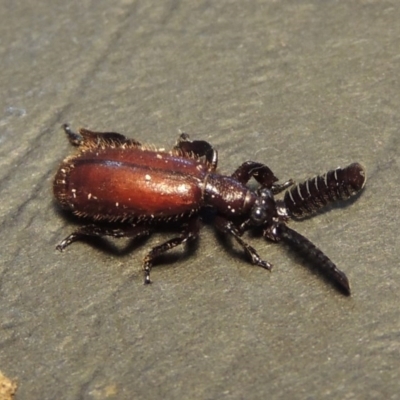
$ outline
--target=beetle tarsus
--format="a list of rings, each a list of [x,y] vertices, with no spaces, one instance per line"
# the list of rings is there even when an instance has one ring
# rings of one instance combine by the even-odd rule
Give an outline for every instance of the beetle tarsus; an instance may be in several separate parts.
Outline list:
[[[151,268],[149,268],[146,266],[144,267],[145,273],[144,284],[147,285],[152,283],[152,281],[150,279],[150,272]]]
[[[78,239],[75,238],[76,234],[71,234],[63,240],[56,246],[56,250],[63,252],[65,248]]]
[[[75,132],[73,132],[68,123],[64,123],[62,126],[64,131],[67,135],[69,141],[72,145],[76,146],[80,146],[82,143],[83,139],[82,135],[79,134]]]

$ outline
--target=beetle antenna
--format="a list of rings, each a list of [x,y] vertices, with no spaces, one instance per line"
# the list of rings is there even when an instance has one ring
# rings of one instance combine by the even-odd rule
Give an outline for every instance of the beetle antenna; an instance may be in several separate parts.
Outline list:
[[[301,218],[309,216],[315,213],[330,203],[340,200],[345,200],[357,194],[364,187],[366,178],[366,172],[364,167],[358,163],[354,163],[344,168],[339,168],[330,171],[323,175],[319,175],[293,187],[286,192],[284,198],[284,203],[289,214],[297,218]]]
[[[277,228],[280,237],[289,243],[297,247],[309,257],[318,263],[319,268],[333,278],[333,279],[344,292],[345,294],[350,295],[351,293],[350,285],[347,277],[344,272],[338,269],[336,265],[317,247],[312,242],[296,231],[283,224],[279,224]]]

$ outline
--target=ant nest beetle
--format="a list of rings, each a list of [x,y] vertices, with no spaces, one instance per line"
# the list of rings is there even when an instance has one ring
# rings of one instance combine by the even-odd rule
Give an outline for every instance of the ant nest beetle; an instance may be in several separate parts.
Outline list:
[[[87,222],[59,243],[57,249],[62,251],[72,243],[86,237],[110,236],[135,238],[150,234],[161,225],[181,230],[179,235],[151,249],[143,261],[144,283],[151,283],[150,274],[155,259],[163,253],[196,238],[199,234],[202,208],[212,208],[215,214],[213,223],[218,230],[232,236],[243,249],[253,264],[270,270],[272,265],[260,257],[255,249],[241,238],[247,230],[260,229],[264,237],[275,242],[284,241],[301,250],[318,264],[346,294],[350,294],[350,286],[347,278],[326,255],[306,238],[286,225],[291,218],[298,219],[310,216],[328,204],[355,196],[364,186],[366,178],[365,168],[357,163],[333,170],[297,185],[291,180],[280,183],[268,166],[258,162],[246,161],[230,176],[217,173],[218,153],[207,141],[189,139],[188,134],[181,134],[175,146],[169,151],[159,150],[114,132],[94,132],[82,128],[75,134],[66,123],[63,128],[71,144],[77,147],[77,152],[62,162],[54,179],[54,196],[61,206]],[[246,185],[252,177],[259,183],[258,189],[251,189]],[[276,199],[275,195],[286,190],[282,199]]]

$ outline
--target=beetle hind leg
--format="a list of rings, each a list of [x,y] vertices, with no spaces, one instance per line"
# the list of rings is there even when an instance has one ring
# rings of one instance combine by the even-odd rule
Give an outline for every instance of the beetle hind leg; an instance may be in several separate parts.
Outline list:
[[[72,131],[72,130],[69,125],[69,124],[66,123],[62,125],[62,127],[67,136],[70,143],[75,146],[79,146],[83,143],[84,139],[83,136],[78,133]]]
[[[144,259],[143,269],[144,273],[144,284],[151,284],[150,273],[152,269],[155,259],[159,256],[167,251],[184,244],[189,240],[193,240],[197,238],[200,227],[198,217],[197,217],[190,220],[187,224],[185,228],[182,232],[180,236],[171,239],[155,247],[148,253]]]
[[[133,147],[139,147],[142,145],[137,140],[127,138],[123,135],[115,132],[96,132],[88,130],[84,128],[80,128],[78,133],[74,132],[70,127],[69,124],[66,123],[62,125],[64,131],[67,135],[68,139],[72,145],[77,146],[88,145],[95,146],[99,146],[105,143],[121,145],[127,145]]]
[[[200,140],[190,140],[189,135],[183,132],[179,137],[177,143],[174,148],[175,150],[179,150],[186,156],[193,154],[197,157],[204,157],[209,165],[209,171],[215,171],[217,167],[218,161],[218,154],[216,150],[206,141]]]

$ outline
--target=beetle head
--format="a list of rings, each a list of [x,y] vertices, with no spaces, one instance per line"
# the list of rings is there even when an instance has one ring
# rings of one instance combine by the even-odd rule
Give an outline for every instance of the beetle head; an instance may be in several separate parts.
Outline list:
[[[257,191],[257,197],[251,210],[250,217],[250,221],[251,225],[256,226],[261,226],[270,225],[273,219],[276,215],[276,206],[273,194],[271,190],[266,188],[262,188]]]

